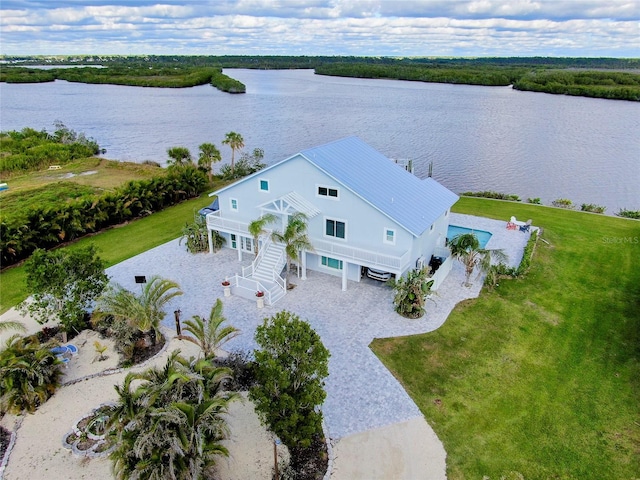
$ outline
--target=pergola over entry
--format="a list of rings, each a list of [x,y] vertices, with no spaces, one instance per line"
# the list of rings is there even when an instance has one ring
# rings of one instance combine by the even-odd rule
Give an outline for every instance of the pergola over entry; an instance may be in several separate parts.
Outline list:
[[[267,212],[286,216],[282,219],[284,220],[290,215],[300,212],[304,214],[309,218],[312,218],[321,213],[321,211],[311,203],[294,191],[258,206],[263,212]]]

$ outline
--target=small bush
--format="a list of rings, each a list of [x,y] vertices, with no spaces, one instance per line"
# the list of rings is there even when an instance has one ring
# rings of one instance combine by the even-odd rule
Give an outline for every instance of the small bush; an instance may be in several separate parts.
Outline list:
[[[488,191],[472,192],[464,192],[460,194],[463,196],[477,197],[486,198],[497,199],[510,201],[521,202],[519,195],[499,193],[501,192]]]
[[[614,215],[621,217],[633,219],[640,219],[640,210],[632,211],[633,210],[621,209]]]
[[[529,198],[527,199],[527,203],[540,205],[541,203],[541,199],[538,197],[534,198]]]
[[[230,391],[247,391],[256,384],[255,364],[249,353],[241,351],[232,352],[226,357],[217,357],[215,360],[216,365],[229,368],[233,371],[232,378],[226,381],[225,388]]]
[[[574,209],[575,206],[572,201],[568,199],[561,198],[553,201],[552,204],[555,207],[567,209]]]
[[[581,211],[595,213],[602,214],[606,211],[606,207],[593,204],[587,204],[583,203],[581,206]]]

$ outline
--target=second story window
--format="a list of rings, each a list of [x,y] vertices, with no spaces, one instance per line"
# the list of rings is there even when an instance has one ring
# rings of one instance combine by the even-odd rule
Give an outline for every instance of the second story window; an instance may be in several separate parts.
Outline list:
[[[269,181],[264,179],[261,179],[260,182],[260,190],[263,191],[268,192],[269,190]]]
[[[231,209],[237,211],[238,209],[238,200],[234,198],[230,199],[230,205]]]
[[[344,239],[345,238],[346,226],[344,222],[330,219],[326,219],[326,225],[325,234],[328,236]]]

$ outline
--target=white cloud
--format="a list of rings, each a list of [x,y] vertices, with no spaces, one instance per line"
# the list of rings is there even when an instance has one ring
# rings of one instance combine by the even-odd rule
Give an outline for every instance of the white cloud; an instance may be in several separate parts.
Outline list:
[[[396,0],[221,0],[213,2],[196,0],[187,3],[176,0],[153,1],[149,0],[30,1],[4,0],[0,12],[0,46],[2,54],[127,53],[175,53],[177,48],[184,54],[228,54],[387,55],[417,56],[424,55],[495,55],[636,56],[640,50],[639,19],[640,2],[633,0]]]

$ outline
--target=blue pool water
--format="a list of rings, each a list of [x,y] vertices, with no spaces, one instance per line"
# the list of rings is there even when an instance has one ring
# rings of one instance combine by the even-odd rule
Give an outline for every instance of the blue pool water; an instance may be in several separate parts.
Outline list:
[[[476,230],[464,227],[453,225],[449,225],[447,235],[448,242],[449,241],[458,235],[471,233],[475,234],[479,241],[481,248],[485,248],[489,240],[493,236],[490,232],[482,230]]]

